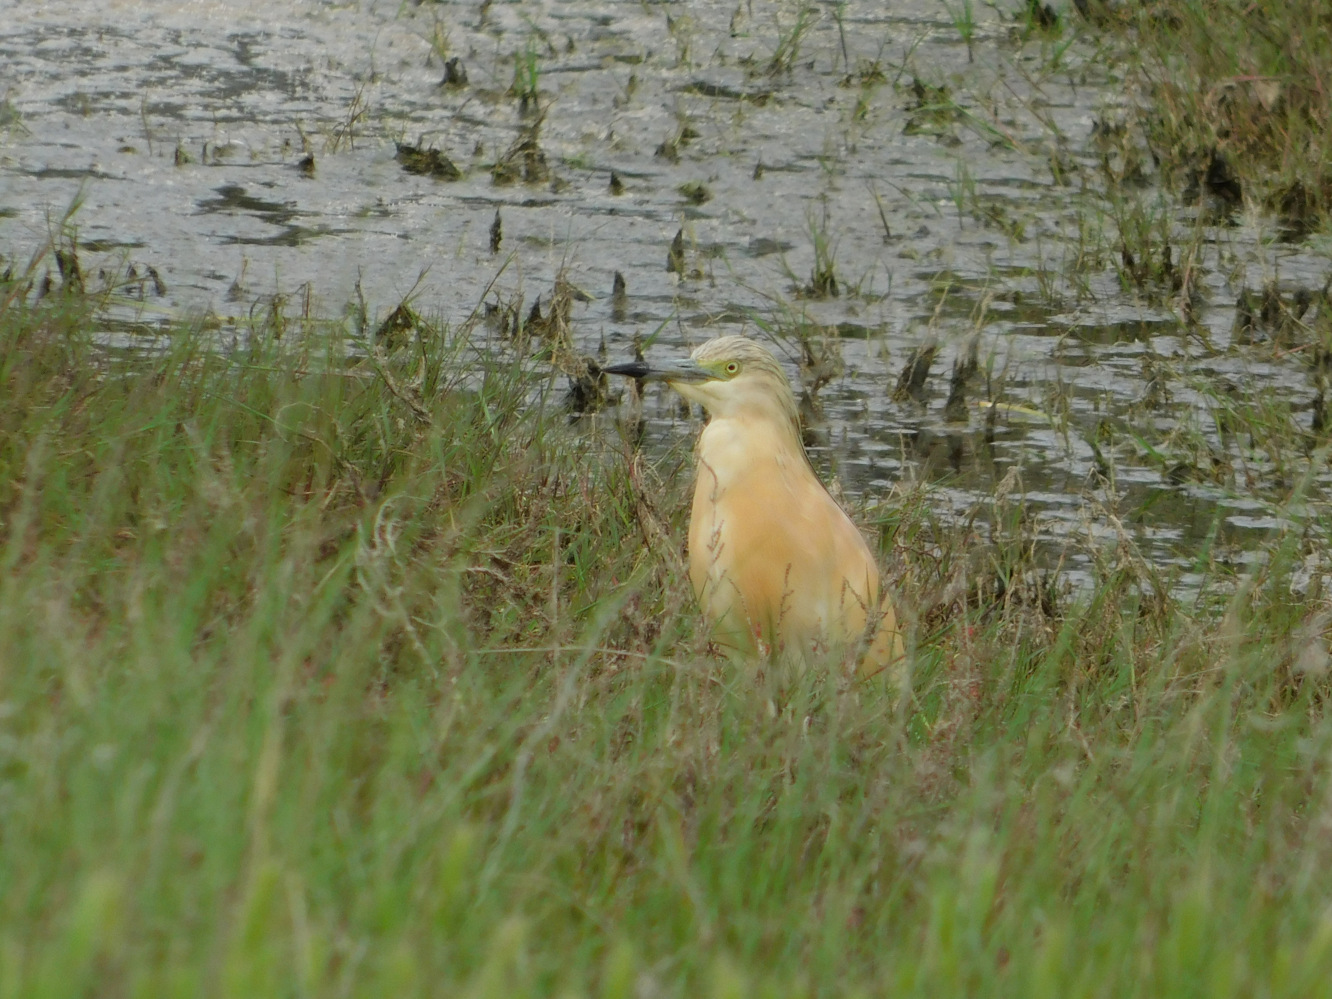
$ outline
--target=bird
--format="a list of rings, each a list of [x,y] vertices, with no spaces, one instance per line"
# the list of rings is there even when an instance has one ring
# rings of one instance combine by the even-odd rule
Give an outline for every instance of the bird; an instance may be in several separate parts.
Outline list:
[[[802,442],[797,402],[788,377],[775,356],[763,345],[745,336],[726,335],[703,342],[687,359],[658,364],[641,360],[604,367],[606,373],[664,382],[687,400],[701,405],[710,417],[698,440],[688,545],[691,585],[717,645],[736,658],[772,657],[802,665],[838,658],[856,661],[856,673],[863,678],[890,670],[903,656],[903,644],[892,601],[881,591],[879,568],[863,535],[815,474]]]

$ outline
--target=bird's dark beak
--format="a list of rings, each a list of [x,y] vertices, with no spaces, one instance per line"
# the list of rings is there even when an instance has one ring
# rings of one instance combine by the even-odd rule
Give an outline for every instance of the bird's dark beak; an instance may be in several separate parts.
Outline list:
[[[602,369],[604,373],[625,376],[648,381],[685,382],[700,382],[715,379],[715,374],[690,359],[680,361],[650,364],[644,361],[636,361],[606,366]]]

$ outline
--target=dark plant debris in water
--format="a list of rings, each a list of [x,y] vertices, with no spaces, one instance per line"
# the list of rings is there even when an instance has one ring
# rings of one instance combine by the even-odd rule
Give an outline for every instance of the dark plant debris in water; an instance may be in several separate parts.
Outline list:
[[[440,150],[430,147],[415,146],[398,142],[396,158],[407,172],[431,176],[445,181],[456,181],[462,178],[462,171]]]
[[[901,371],[892,395],[893,399],[899,401],[910,399],[923,404],[927,398],[926,390],[930,372],[938,351],[938,342],[931,340],[919,345],[911,351]]]

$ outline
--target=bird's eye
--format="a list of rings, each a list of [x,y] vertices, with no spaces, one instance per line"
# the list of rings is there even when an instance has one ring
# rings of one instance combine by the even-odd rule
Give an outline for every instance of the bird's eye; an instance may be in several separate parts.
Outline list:
[[[730,375],[735,375],[739,369],[739,364],[735,361],[731,361],[726,364],[725,369],[726,373]]]

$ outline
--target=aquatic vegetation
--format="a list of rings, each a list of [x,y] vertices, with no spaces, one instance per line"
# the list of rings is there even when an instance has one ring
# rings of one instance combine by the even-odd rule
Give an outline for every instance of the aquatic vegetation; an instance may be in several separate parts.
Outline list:
[[[398,142],[396,158],[407,172],[427,175],[444,180],[459,180],[462,176],[461,170],[443,153],[438,149]]]
[[[974,43],[977,26],[972,0],[957,0],[957,4],[951,4],[944,0],[940,0],[943,5],[957,32],[967,49],[969,63],[974,61]]]
[[[775,5],[774,14],[778,22],[778,34],[777,43],[766,65],[766,73],[771,76],[791,72],[800,56],[802,43],[818,18],[815,6],[805,0],[801,0],[787,24],[781,25],[782,16],[785,12],[780,9],[780,5]]]
[[[535,38],[529,37],[523,49],[514,55],[513,79],[508,94],[518,100],[523,113],[539,111],[540,92],[539,88],[541,72],[540,57]]]

